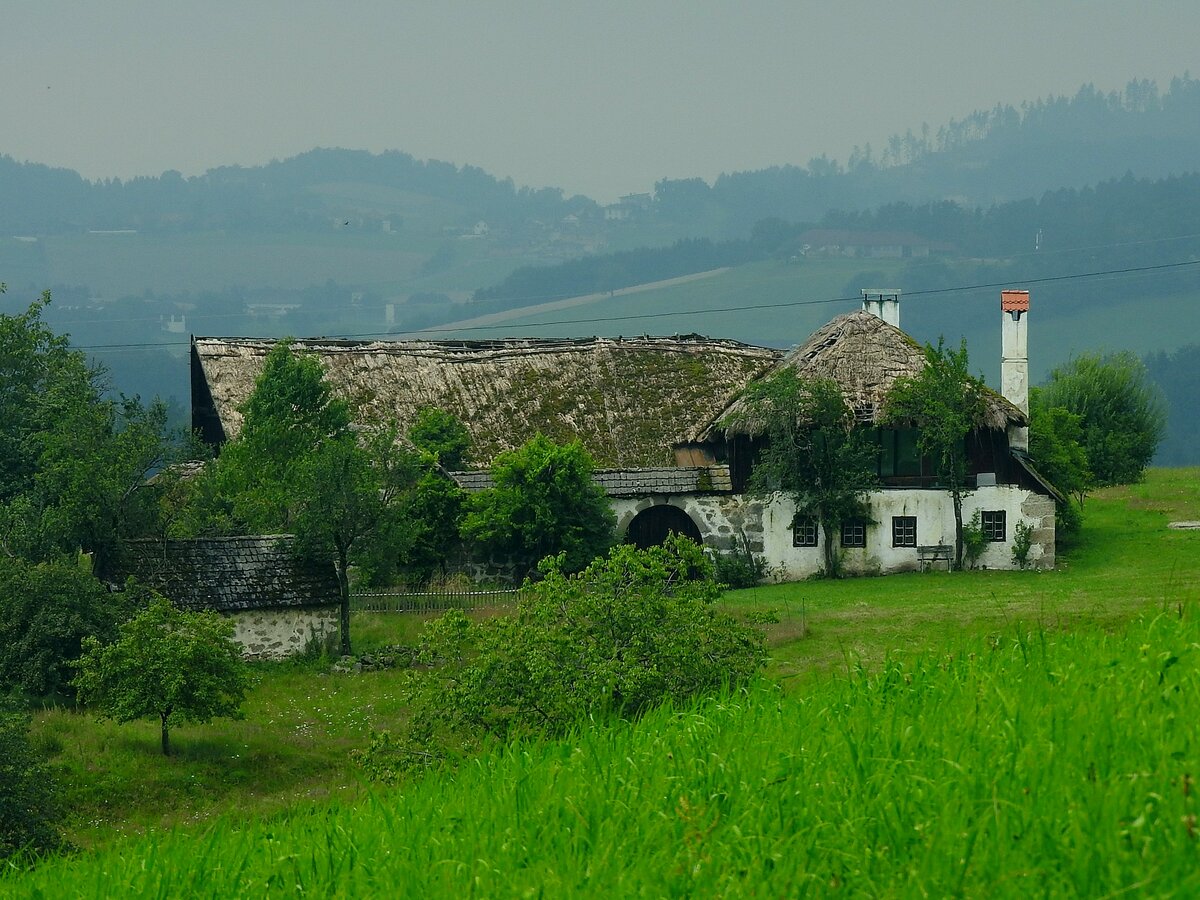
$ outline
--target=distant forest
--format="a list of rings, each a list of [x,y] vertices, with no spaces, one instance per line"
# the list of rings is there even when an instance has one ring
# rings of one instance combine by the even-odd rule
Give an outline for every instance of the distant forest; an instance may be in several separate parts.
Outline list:
[[[948,198],[966,207],[988,206],[1062,188],[1078,188],[1130,172],[1138,178],[1157,178],[1194,170],[1200,145],[1200,81],[1186,75],[1173,80],[1164,93],[1151,81],[1131,81],[1123,91],[1104,93],[1087,84],[1071,97],[1056,97],[980,111],[933,129],[928,126],[890,138],[882,148],[855,147],[845,163],[820,156],[806,164],[722,174],[711,185],[700,179],[663,179],[655,185],[651,204],[637,215],[688,227],[690,237],[731,238],[744,236],[756,222],[771,216],[791,221],[818,221],[831,209],[867,209],[894,202],[919,204]],[[560,189],[519,187],[474,167],[421,159],[396,151],[374,154],[358,150],[320,149],[264,165],[220,167],[190,178],[172,170],[157,176],[89,181],[74,172],[0,156],[0,233],[33,234],[87,229],[192,230],[299,230],[328,228],[330,214],[414,215],[412,197],[429,197],[456,204],[465,219],[481,218],[493,224],[557,220],[567,216],[603,219],[601,207],[586,196],[566,197]],[[332,183],[374,187],[363,201],[334,203],[321,190]]]

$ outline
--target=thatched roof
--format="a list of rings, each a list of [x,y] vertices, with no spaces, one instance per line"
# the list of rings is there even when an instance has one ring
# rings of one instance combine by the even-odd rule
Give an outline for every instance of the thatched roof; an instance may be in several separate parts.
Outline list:
[[[538,431],[557,441],[580,440],[602,468],[674,465],[672,446],[687,440],[722,411],[751,380],[771,367],[781,356],[780,351],[692,335],[672,338],[553,340],[356,342],[325,340],[296,341],[294,348],[319,355],[334,389],[361,409],[364,420],[394,418],[405,431],[421,407],[436,406],[460,418],[472,434],[472,463],[484,465],[500,451],[517,447]],[[193,424],[212,442],[236,436],[242,421],[239,409],[251,392],[273,340],[194,338],[192,345]]]
[[[810,379],[831,379],[836,382],[860,422],[880,425],[885,397],[899,378],[918,374],[926,366],[923,347],[910,336],[867,311],[860,310],[838,316],[812,334],[802,345],[790,351],[762,377],[766,378],[782,370],[793,369],[799,377]],[[698,436],[701,441],[723,432],[756,434],[758,430],[745,414],[745,406],[739,397],[718,414]],[[1005,429],[1009,424],[1026,425],[1028,419],[1016,406],[994,391],[987,389],[985,397],[986,411],[979,427]]]

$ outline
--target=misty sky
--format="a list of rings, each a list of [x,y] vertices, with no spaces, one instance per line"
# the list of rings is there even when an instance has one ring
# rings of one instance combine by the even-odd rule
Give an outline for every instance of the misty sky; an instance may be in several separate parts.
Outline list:
[[[77,169],[88,178],[158,173],[170,167],[191,175],[224,163],[257,164],[319,146],[404,150],[416,156],[476,165],[522,184],[557,186],[608,202],[623,193],[651,190],[655,180],[805,162],[822,153],[844,160],[855,143],[881,147],[889,134],[962,116],[977,108],[1076,91],[1084,81],[1104,90],[1121,89],[1131,78],[1155,78],[1164,90],[1171,76],[1197,70],[1200,5],[1196,0],[954,0],[950,2],[704,2],[530,0],[526,2],[243,0],[106,0],[0,0],[0,154]]]

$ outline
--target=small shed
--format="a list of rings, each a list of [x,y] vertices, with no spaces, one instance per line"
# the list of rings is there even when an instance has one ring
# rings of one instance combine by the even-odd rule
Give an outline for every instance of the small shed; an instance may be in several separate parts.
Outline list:
[[[218,537],[173,540],[143,539],[125,541],[121,577],[131,576],[172,600],[182,608],[194,611],[216,611],[235,620],[235,637],[248,659],[281,659],[304,652],[312,643],[326,644],[338,635],[339,591],[333,563],[298,556],[291,535]]]

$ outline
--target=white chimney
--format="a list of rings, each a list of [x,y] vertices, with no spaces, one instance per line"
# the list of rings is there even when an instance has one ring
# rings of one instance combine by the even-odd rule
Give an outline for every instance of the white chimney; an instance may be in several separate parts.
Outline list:
[[[1007,290],[1001,292],[1002,328],[1001,394],[1028,416],[1029,412],[1029,369],[1027,343],[1027,322],[1029,307],[1029,291]],[[1008,433],[1010,449],[1029,451],[1029,428],[1009,426]]]
[[[888,324],[899,329],[899,302],[901,293],[900,289],[888,289],[872,288],[862,290],[863,302],[863,309],[873,314]]]

